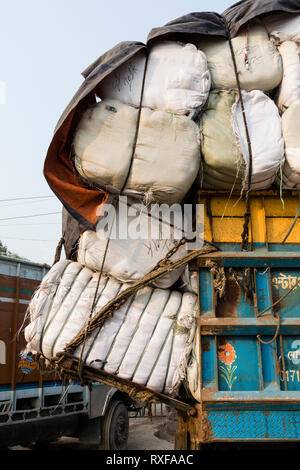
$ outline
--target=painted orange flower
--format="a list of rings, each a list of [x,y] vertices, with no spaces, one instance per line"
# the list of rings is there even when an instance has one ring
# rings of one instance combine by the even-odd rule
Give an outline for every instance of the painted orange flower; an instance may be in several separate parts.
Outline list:
[[[233,346],[228,343],[224,345],[219,347],[218,350],[218,356],[220,361],[226,365],[231,365],[236,359],[235,348],[234,350]]]

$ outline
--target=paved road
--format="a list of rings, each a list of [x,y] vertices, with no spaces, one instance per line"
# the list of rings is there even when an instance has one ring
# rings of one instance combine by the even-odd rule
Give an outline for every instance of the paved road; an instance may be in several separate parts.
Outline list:
[[[152,422],[147,418],[136,418],[130,420],[130,428],[128,446],[128,450],[172,450],[174,447],[172,435],[160,433],[160,435],[163,435],[163,439],[155,436],[159,431],[164,422],[164,418],[153,418]],[[51,444],[50,444],[47,450],[59,451],[62,450],[87,450],[91,447],[81,445],[77,438],[63,437]],[[18,446],[10,447],[11,450],[33,450],[34,447],[31,448]]]
[[[164,418],[153,418],[152,424],[148,418],[138,418],[131,422],[130,431],[128,445],[128,450],[172,450],[174,447],[174,443],[173,439],[170,435],[164,436],[164,439],[158,437],[154,434],[158,434],[160,427],[164,422]]]

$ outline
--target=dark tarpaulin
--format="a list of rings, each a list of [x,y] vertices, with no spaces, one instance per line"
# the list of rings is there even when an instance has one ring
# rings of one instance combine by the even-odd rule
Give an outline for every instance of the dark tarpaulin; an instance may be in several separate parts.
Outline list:
[[[146,51],[146,45],[140,42],[132,41],[126,41],[119,43],[101,56],[82,72],[82,74],[85,80],[80,87],[63,113],[56,127],[55,133],[73,109],[77,106],[79,102],[96,88],[104,78],[113,72],[117,68],[130,59],[143,49]]]
[[[226,31],[224,25],[221,15],[213,12],[195,12],[183,16],[170,22],[163,26],[151,30],[148,36],[147,42],[149,46],[154,40],[179,40],[185,42],[192,41],[194,36],[203,35],[212,35],[224,37],[227,37]]]
[[[232,37],[236,36],[240,28],[248,22],[258,16],[270,13],[280,12],[291,13],[300,13],[300,0],[242,0],[224,11],[223,15],[228,24],[230,33]]]
[[[85,79],[83,83],[63,113],[57,125],[51,142],[48,150],[44,166],[44,174],[47,181],[53,191],[60,200],[69,213],[81,224],[87,228],[93,229],[98,219],[97,210],[99,205],[107,201],[108,195],[105,191],[92,188],[83,182],[75,172],[70,158],[74,131],[84,111],[90,106],[96,103],[95,90],[101,81],[118,67],[134,56],[144,48],[146,52],[146,46],[139,42],[128,41],[120,43],[100,57],[87,69],[83,72]]]
[[[62,232],[64,239],[64,246],[66,258],[76,261],[77,259],[77,243],[81,234],[86,230],[86,226],[80,223],[73,217],[71,215],[64,207],[62,213]]]
[[[78,242],[80,235],[88,229],[96,230],[94,225],[89,227],[84,223],[80,223],[77,218],[72,216],[70,211],[63,207],[62,212],[62,235],[64,239],[64,247],[67,259],[77,260],[77,256]],[[105,201],[105,205],[114,205],[115,201],[112,196],[108,196],[108,197]],[[98,221],[103,217],[107,217],[107,210],[103,211],[103,207],[100,215]]]

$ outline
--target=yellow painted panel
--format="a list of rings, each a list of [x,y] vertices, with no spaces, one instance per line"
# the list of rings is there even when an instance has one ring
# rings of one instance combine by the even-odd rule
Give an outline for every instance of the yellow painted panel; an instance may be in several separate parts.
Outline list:
[[[294,219],[292,217],[289,219],[271,218],[267,219],[267,234],[269,243],[281,243],[287,234],[291,227]],[[300,243],[300,220],[298,220],[295,226],[286,243]]]
[[[211,200],[211,211],[213,216],[228,216],[226,217],[238,216],[242,217],[244,215],[246,208],[245,200],[240,200],[236,197],[229,198],[228,196],[224,197],[223,195],[218,197],[213,197]]]
[[[297,212],[298,204],[299,206],[299,201],[298,197],[294,197],[284,198],[284,209],[281,202],[279,198],[271,197],[265,197],[265,204],[266,216],[278,217],[285,216],[292,217],[294,218]]]
[[[206,211],[206,207],[204,207],[204,236],[205,240],[212,242],[213,240],[212,236],[210,219],[209,218]]]
[[[229,219],[227,218],[223,219],[219,218],[213,218],[213,227],[214,241],[217,243],[241,243],[241,235],[243,231],[244,219],[240,218]],[[249,241],[251,241],[251,226],[250,228]]]
[[[268,243],[281,243],[290,229],[294,220],[297,210],[299,202],[298,194],[294,192],[289,194],[284,194],[285,209],[283,209],[279,196],[272,191],[265,191],[253,194],[250,201],[251,221],[249,229],[249,241],[253,239],[254,243],[265,243],[268,238]],[[204,222],[205,236],[206,240],[218,243],[241,243],[241,235],[243,231],[244,219],[244,214],[246,210],[245,200],[240,200],[238,195],[234,195],[230,198],[226,193],[213,193],[212,191],[208,194],[200,192],[199,203],[205,206],[204,210],[205,218]],[[300,243],[300,218],[287,241],[287,243]],[[211,222],[207,212],[207,202],[209,198],[212,217]]]

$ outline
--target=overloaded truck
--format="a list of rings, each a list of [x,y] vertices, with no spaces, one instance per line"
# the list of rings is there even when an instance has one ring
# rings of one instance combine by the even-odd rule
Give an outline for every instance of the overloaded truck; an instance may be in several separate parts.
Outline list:
[[[133,408],[134,404],[127,395],[103,384],[93,384],[90,388],[80,385],[76,381],[63,383],[57,375],[38,364],[36,358],[29,354],[24,355],[25,342],[22,330],[26,324],[25,317],[29,302],[44,276],[49,271],[49,266],[6,256],[0,256],[0,307],[1,311],[0,330],[0,448],[18,445],[45,445],[61,436],[79,437],[81,442],[88,443],[103,449],[126,449],[129,428],[128,409]]]
[[[244,0],[227,9],[222,15],[214,12],[194,12],[150,31],[146,44],[134,41],[122,42],[104,54],[83,72],[84,81],[59,120],[46,157],[44,173],[51,188],[63,204],[65,213],[60,248],[64,242],[66,259],[57,261],[44,278],[30,305],[29,324],[25,327],[26,354],[38,354],[67,380],[104,383],[147,403],[160,401],[176,408],[179,415],[175,449],[198,449],[204,444],[223,441],[275,441],[300,439],[299,301],[300,283],[299,229],[300,147],[300,4],[299,0]],[[138,227],[152,228],[141,237]]]

